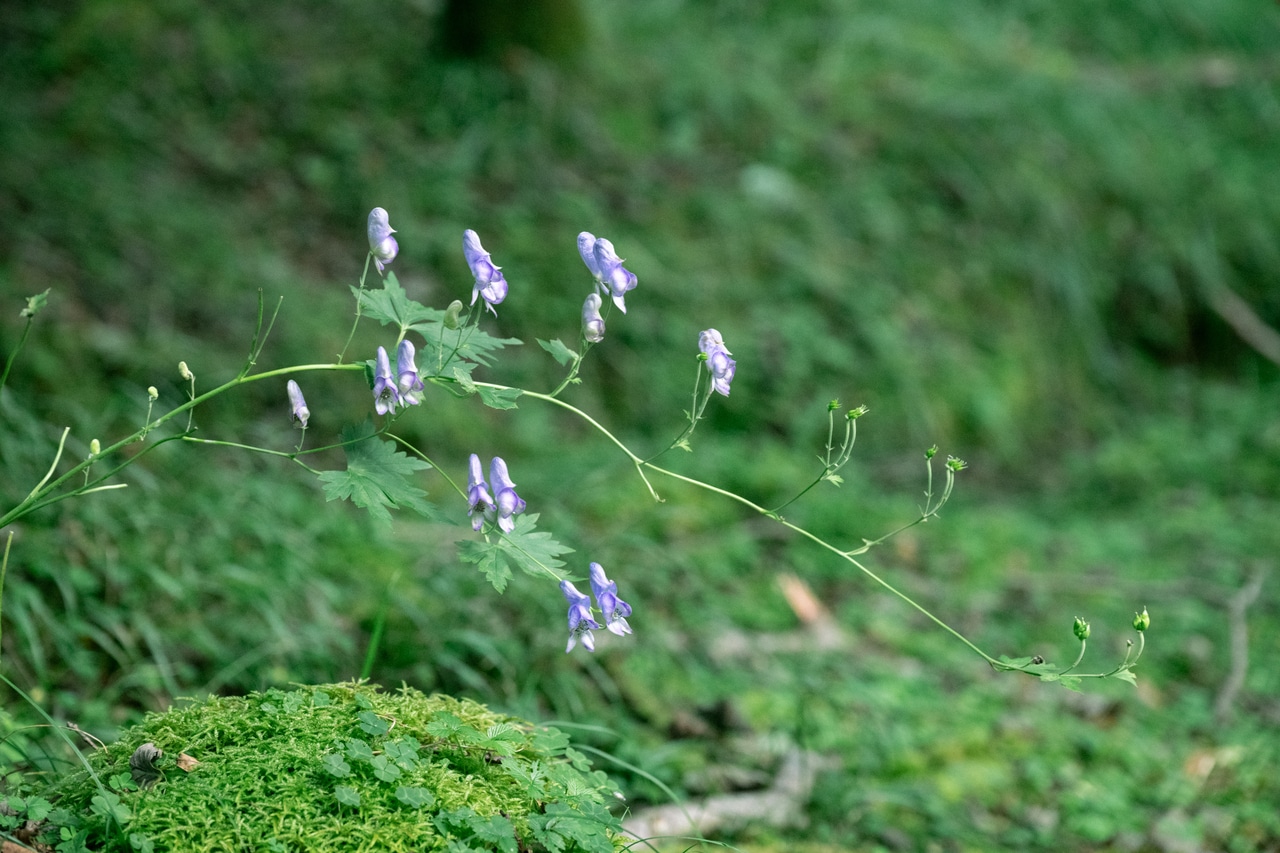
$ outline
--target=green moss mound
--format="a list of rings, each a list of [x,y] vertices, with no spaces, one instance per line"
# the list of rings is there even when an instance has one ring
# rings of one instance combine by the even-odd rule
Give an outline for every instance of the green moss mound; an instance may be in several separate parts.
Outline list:
[[[219,698],[149,716],[115,743],[88,756],[98,780],[83,770],[64,779],[48,793],[54,808],[43,840],[61,850],[147,851],[465,851],[612,853],[618,845],[618,822],[604,807],[616,789],[602,772],[593,770],[562,732],[496,714],[477,703],[403,688],[392,694],[361,682]],[[134,752],[148,742],[163,753],[150,763]]]

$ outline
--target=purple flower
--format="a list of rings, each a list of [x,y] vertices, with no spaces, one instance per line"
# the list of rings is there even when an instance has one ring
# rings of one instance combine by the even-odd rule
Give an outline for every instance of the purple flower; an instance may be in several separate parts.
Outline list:
[[[372,210],[368,216],[367,231],[370,251],[374,258],[379,274],[383,273],[386,265],[390,264],[398,254],[398,243],[391,235],[397,232],[389,226],[389,215],[385,209],[378,207]]]
[[[469,464],[468,500],[469,504],[468,516],[472,518],[473,530],[478,531],[482,528],[484,513],[494,511],[495,503],[483,478],[482,468],[479,456],[471,453]],[[481,514],[476,514],[477,509],[481,510]]]
[[[496,509],[497,526],[505,533],[511,533],[515,525],[513,516],[522,513],[526,507],[526,502],[518,496],[515,490],[515,484],[511,481],[505,461],[500,457],[494,457],[491,462],[490,473],[490,480],[493,490],[493,498]]]
[[[603,292],[610,293],[615,303],[622,312],[626,313],[624,295],[637,286],[637,277],[622,266],[623,260],[618,257],[610,241],[584,231],[578,235],[578,249],[584,263],[588,268]]]
[[[477,297],[483,297],[487,307],[496,317],[496,311],[493,306],[502,302],[508,293],[508,285],[498,267],[490,261],[490,254],[484,250],[475,231],[469,229],[464,232],[463,241],[464,255],[475,279],[471,304],[475,304]]]
[[[637,286],[637,277],[622,266],[623,260],[618,257],[610,240],[600,238],[595,241],[593,249],[595,267],[588,263],[600,284],[601,289],[610,293],[615,304],[622,312],[626,313],[624,298],[625,294]]]
[[[594,291],[587,296],[582,308],[582,322],[583,336],[588,342],[597,343],[603,340],[605,333],[605,324],[600,312],[602,300],[599,294]]]
[[[565,653],[571,652],[580,638],[587,651],[594,651],[594,638],[591,632],[601,626],[593,620],[589,597],[578,591],[570,581],[566,580],[560,583],[560,588],[565,598],[569,603],[568,615],[569,639]]]
[[[736,361],[730,358],[731,353],[726,348],[721,334],[715,329],[707,329],[700,333],[699,348],[707,356],[706,365],[712,376],[712,383],[715,391],[725,396],[730,395],[730,384],[736,372]]]
[[[419,375],[415,362],[416,354],[414,345],[407,339],[400,342],[397,352],[397,358],[398,388],[402,401],[406,405],[418,405],[421,401],[421,392],[424,388],[424,384]]]
[[[590,566],[590,583],[595,597],[609,631],[620,636],[632,633],[625,617],[632,615],[632,607],[617,597],[617,584],[607,578],[600,563],[592,562]]]
[[[398,405],[403,405],[395,379],[392,374],[388,356],[385,348],[380,346],[377,351],[375,378],[373,389],[375,400],[375,409],[379,415],[394,414]]]
[[[292,415],[292,421],[303,429],[306,429],[310,413],[300,388],[293,379],[287,381],[287,391],[290,403]]]
[[[597,241],[595,236],[589,232],[583,231],[578,236],[578,249],[581,257],[597,282],[603,280],[600,267],[595,255],[594,248]]]

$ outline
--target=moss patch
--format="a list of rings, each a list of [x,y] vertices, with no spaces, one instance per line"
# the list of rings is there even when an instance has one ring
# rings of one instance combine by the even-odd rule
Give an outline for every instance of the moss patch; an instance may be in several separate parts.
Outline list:
[[[62,780],[47,795],[55,806],[44,839],[61,850],[222,851],[532,851],[612,853],[618,824],[605,807],[615,788],[601,771],[593,771],[561,732],[497,714],[476,703],[404,688],[390,695],[369,684],[347,683],[210,700],[148,717],[115,743],[88,756],[106,792],[83,770]],[[146,742],[163,751],[153,770],[130,757]]]

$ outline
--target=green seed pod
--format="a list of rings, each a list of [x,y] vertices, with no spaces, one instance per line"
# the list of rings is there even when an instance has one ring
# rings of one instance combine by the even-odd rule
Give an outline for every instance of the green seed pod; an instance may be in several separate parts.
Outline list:
[[[1090,635],[1090,624],[1081,617],[1076,617],[1074,621],[1073,628],[1074,633],[1077,639],[1083,641],[1087,640]]]

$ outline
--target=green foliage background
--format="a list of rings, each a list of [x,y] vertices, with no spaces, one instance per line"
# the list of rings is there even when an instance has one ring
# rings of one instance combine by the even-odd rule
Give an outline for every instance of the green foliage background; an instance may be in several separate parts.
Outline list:
[[[1179,839],[1231,850],[1278,844],[1273,738],[1280,681],[1265,656],[1276,644],[1280,402],[1275,369],[1224,320],[1224,291],[1239,296],[1264,324],[1280,325],[1279,14],[1274,6],[1241,2],[714,2],[582,3],[580,48],[554,61],[516,43],[482,62],[446,52],[437,5],[86,2],[12,11],[0,38],[6,119],[0,123],[0,344],[9,352],[23,295],[55,288],[0,404],[4,505],[18,501],[47,467],[59,428],[72,425],[74,453],[142,422],[146,385],[180,401],[179,358],[209,385],[234,371],[247,348],[258,289],[286,300],[266,356],[272,366],[326,359],[343,346],[369,207],[388,207],[403,250],[394,267],[412,297],[440,308],[471,289],[458,236],[475,227],[513,285],[495,334],[571,339],[589,282],[573,244],[580,229],[611,238],[641,281],[569,396],[642,447],[659,447],[678,432],[698,330],[718,327],[739,361],[733,392],[699,431],[683,469],[770,504],[813,475],[828,398],[870,405],[845,487],[816,492],[788,516],[850,545],[911,518],[923,483],[918,454],[933,442],[971,462],[945,518],[872,555],[872,565],[995,652],[1072,657],[1072,617],[1094,622],[1093,655],[1119,657],[1130,613],[1147,605],[1154,619],[1140,690],[1105,690],[1102,704],[985,674],[974,659],[822,555],[710,498],[670,486],[657,506],[604,441],[547,408],[498,413],[436,391],[405,429],[458,479],[470,452],[505,455],[525,497],[580,562],[603,561],[637,610],[637,636],[592,658],[563,657],[563,605],[552,586],[519,579],[499,598],[452,548],[464,528],[398,519],[392,535],[323,498],[319,484],[281,466],[205,448],[165,448],[129,474],[130,489],[52,508],[20,528],[5,590],[4,671],[60,714],[103,733],[178,696],[353,676],[381,612],[387,622],[373,677],[473,696],[520,715],[602,722],[618,734],[601,744],[685,793],[720,790],[723,766],[770,766],[702,712],[729,698],[755,734],[779,733],[842,759],[820,782],[807,827],[778,844],[852,847],[1169,848]],[[259,385],[199,412],[205,436],[286,447],[283,390]],[[750,641],[798,629],[775,581],[783,570],[801,576],[834,614],[852,645],[788,652]],[[316,440],[335,436],[369,406],[359,382],[323,377],[306,385]],[[1232,665],[1230,601],[1256,575],[1264,581],[1247,614],[1251,665],[1229,716],[1213,716]],[[530,345],[484,378],[550,389],[560,368]],[[752,655],[725,654],[723,637],[745,636]],[[364,352],[385,341],[370,325],[356,337]],[[662,796],[634,777],[635,801]],[[762,829],[745,846],[774,843]]]

